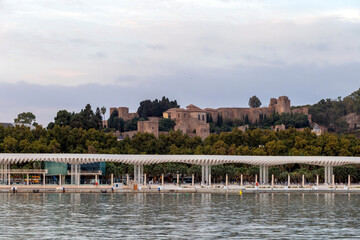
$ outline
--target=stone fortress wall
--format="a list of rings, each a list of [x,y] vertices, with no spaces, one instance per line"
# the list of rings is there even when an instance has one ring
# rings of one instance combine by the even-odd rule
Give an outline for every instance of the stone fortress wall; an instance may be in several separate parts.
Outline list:
[[[115,108],[116,107],[111,107],[110,110],[110,117],[112,113],[113,113],[116,109],[118,113],[118,117],[123,119],[124,121],[131,120],[136,117],[138,117],[138,114],[136,113],[129,113],[129,108],[125,107],[121,107]]]
[[[308,114],[308,107],[303,107],[291,110],[291,104],[290,99],[286,96],[282,96],[277,99],[273,98],[270,99],[270,103],[268,107],[250,108],[222,108],[214,109],[208,108],[204,109],[206,113],[211,115],[214,121],[217,121],[218,116],[222,116],[223,120],[239,120],[244,121],[247,115],[250,122],[255,123],[259,120],[261,115],[264,116],[264,115],[269,116],[275,113],[283,114],[284,113],[297,113],[304,114],[308,115],[309,122],[311,123],[311,115]]]

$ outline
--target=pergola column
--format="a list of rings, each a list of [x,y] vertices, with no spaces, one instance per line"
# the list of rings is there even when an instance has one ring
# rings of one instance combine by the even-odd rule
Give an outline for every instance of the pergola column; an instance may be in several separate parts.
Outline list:
[[[111,186],[115,185],[114,184],[114,180],[113,173],[111,173]]]
[[[329,184],[328,185],[332,184],[333,168],[333,166],[325,166],[324,169],[324,174],[325,184]]]
[[[209,182],[210,184],[210,180],[209,178],[211,174],[211,166],[209,165],[202,165],[202,183],[203,185],[207,184],[205,185],[210,185]]]
[[[76,164],[71,164],[70,167],[71,184],[75,184],[75,180],[74,169],[74,165]]]
[[[209,170],[208,165],[205,165],[205,181],[206,185],[209,185],[209,178],[208,180],[209,176]]]
[[[303,173],[302,178],[302,186],[304,189],[305,183],[305,177]]]
[[[45,173],[43,173],[43,184],[45,187]]]
[[[80,177],[80,164],[71,164],[71,173],[70,171],[71,177],[71,184],[75,185],[79,185],[80,183],[80,179],[79,181]]]
[[[144,184],[146,187],[147,183],[147,174],[145,172],[144,177]]]
[[[260,184],[268,184],[269,182],[268,167],[269,166],[261,166],[259,167],[260,171],[260,175],[259,175],[260,177],[259,182],[260,180]]]
[[[273,189],[274,185],[274,174],[272,174],[271,178],[272,176],[271,181],[271,186]]]
[[[29,185],[29,174],[27,174],[27,181],[26,185]]]
[[[316,186],[319,187],[319,175],[316,175]]]
[[[228,186],[228,174],[226,174],[226,180],[225,185]]]
[[[162,172],[161,182],[162,180],[162,186],[164,186],[164,174]]]
[[[4,177],[5,173],[4,175],[4,169],[5,171],[4,166],[6,164],[0,164],[0,178],[3,184],[5,181],[4,182]]]
[[[177,186],[179,186],[179,174],[177,174]]]
[[[192,185],[194,188],[194,174],[192,174]]]
[[[61,188],[62,184],[62,175],[60,173],[59,178],[59,185]]]
[[[288,175],[288,187],[292,186],[291,185],[291,178],[289,173]]]
[[[143,176],[143,165],[134,165],[134,182],[135,182],[142,185],[144,181]]]
[[[9,174],[10,165],[8,164],[2,164],[1,163],[3,172],[2,176],[1,180],[2,179],[4,184],[7,184],[8,181],[10,181],[9,175],[8,172]]]
[[[351,183],[351,177],[349,173],[348,178],[348,187],[350,187]]]
[[[138,178],[137,179],[138,169],[137,171],[138,165],[134,165],[134,179],[133,180],[135,184],[136,182]]]
[[[243,174],[241,174],[240,179],[241,177],[240,181],[241,179],[240,184],[241,188],[243,185]]]
[[[0,170],[1,174],[0,175],[0,179],[1,179],[3,184],[7,184],[8,177],[8,173],[10,168],[10,165],[8,164],[0,164]]]
[[[202,176],[201,181],[201,185],[205,185],[205,166],[203,165],[201,165],[202,169],[202,174],[201,178]]]

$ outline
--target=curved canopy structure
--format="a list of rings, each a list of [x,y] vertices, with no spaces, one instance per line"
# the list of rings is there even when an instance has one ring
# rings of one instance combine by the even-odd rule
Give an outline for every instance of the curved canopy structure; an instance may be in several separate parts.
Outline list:
[[[288,164],[297,163],[322,166],[339,166],[349,164],[360,164],[360,157],[349,157],[327,156],[254,156],[222,155],[121,155],[99,154],[24,154],[0,153],[0,164],[12,164],[39,161],[45,161],[61,163],[78,164],[84,164],[100,162],[116,162],[137,165],[142,165],[162,163],[172,162],[177,163],[183,163],[201,165],[216,165],[230,163],[241,163],[260,166],[270,166]]]

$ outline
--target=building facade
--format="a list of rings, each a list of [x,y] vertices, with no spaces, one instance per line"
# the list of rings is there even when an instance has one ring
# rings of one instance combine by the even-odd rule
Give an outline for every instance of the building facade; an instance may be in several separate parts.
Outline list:
[[[163,117],[174,120],[176,124],[173,130],[179,130],[185,134],[187,134],[190,136],[198,136],[204,139],[210,135],[210,129],[209,125],[206,120],[206,111],[196,106],[191,104],[186,107],[186,109],[180,108],[172,108],[168,110],[163,113]]]

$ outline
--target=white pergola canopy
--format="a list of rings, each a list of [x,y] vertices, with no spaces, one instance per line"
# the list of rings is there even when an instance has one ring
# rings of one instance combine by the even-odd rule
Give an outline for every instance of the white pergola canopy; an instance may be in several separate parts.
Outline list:
[[[270,166],[296,163],[323,166],[338,166],[350,164],[360,164],[360,157],[349,157],[327,156],[246,156],[212,155],[121,155],[99,154],[26,154],[0,153],[0,164],[13,164],[29,162],[43,161],[74,164],[84,164],[102,162],[117,162],[126,164],[143,165],[172,162],[177,163],[183,163],[201,165],[216,165],[230,163],[241,163],[260,166]]]

